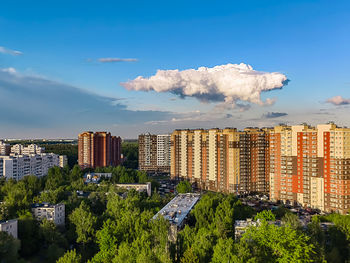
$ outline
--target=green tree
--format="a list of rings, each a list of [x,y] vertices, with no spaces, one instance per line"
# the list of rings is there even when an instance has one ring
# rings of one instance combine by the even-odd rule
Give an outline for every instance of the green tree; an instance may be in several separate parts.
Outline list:
[[[80,263],[81,261],[81,255],[77,254],[75,249],[73,250],[71,250],[65,253],[62,257],[57,260],[57,263]]]
[[[282,219],[282,222],[289,225],[294,229],[299,230],[297,229],[301,229],[302,226],[298,216],[289,212],[287,213],[286,213]]]
[[[220,238],[214,248],[213,256],[211,262],[214,263],[230,262],[234,262],[235,256],[234,245],[234,241],[232,238],[224,239]]]
[[[0,231],[0,262],[6,263],[17,262],[19,257],[18,252],[20,248],[20,242],[19,240],[14,238],[6,232]]]
[[[271,221],[275,221],[276,219],[275,220],[275,215],[270,211],[272,210],[264,210],[261,212],[257,213],[257,214],[254,219],[257,221],[258,220]]]
[[[185,252],[182,258],[181,259],[181,263],[198,263],[200,262],[197,256],[193,251],[192,248],[188,248]]]
[[[96,216],[94,216],[90,210],[90,207],[83,201],[78,208],[77,208],[69,215],[69,219],[72,224],[75,225],[76,232],[77,236],[77,242],[85,244],[92,240],[95,230],[94,226],[95,226],[97,220]]]
[[[31,212],[27,211],[27,212],[22,214],[19,216],[18,225],[18,237],[20,241],[21,239],[21,245],[20,254],[24,257],[32,256],[33,255],[39,251],[40,247],[39,248],[40,237],[38,234],[39,230],[39,226],[37,221],[33,219]]]
[[[185,181],[181,181],[181,183],[180,181],[176,187],[176,189],[178,193],[188,193],[192,192],[192,187],[190,183],[191,182]]]
[[[54,190],[56,189],[64,184],[64,178],[62,172],[60,168],[56,166],[54,166],[48,170],[48,173],[46,177],[45,189],[48,190]]]
[[[123,166],[127,167],[128,168],[137,169],[138,167],[138,143],[136,142],[122,142],[122,152],[125,159]]]
[[[247,262],[253,258],[257,258],[261,262],[313,262],[317,257],[314,249],[314,245],[309,242],[310,238],[304,234],[291,228],[289,225],[279,227],[273,224],[270,224],[266,221],[264,219],[258,227],[251,227],[245,232],[237,245],[237,251],[243,251],[244,255],[238,254],[238,258],[244,262]],[[250,253],[246,253],[248,249]]]

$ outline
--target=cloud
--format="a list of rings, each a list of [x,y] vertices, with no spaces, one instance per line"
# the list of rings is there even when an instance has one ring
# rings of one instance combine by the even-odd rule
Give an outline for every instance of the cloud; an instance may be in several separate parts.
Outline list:
[[[326,100],[326,103],[329,103],[337,106],[344,105],[349,105],[350,103],[350,99],[346,99],[341,96],[335,96]]]
[[[106,63],[119,62],[136,62],[139,60],[135,58],[99,58],[98,61],[102,63]]]
[[[262,115],[262,118],[267,119],[282,117],[282,116],[286,116],[288,115],[287,113],[277,112],[269,112],[267,113]]]
[[[15,56],[22,55],[23,53],[19,51],[15,50],[13,50],[0,46],[0,53],[7,54]]]
[[[141,125],[148,121],[169,119],[178,116],[170,112],[164,111],[138,110],[130,110],[117,98],[103,96],[86,91],[66,84],[53,81],[38,76],[24,75],[12,68],[0,69],[0,119],[1,127],[0,134],[6,132],[11,134],[15,131],[24,133],[28,132],[27,129],[35,129],[39,130],[41,135],[43,130],[52,134],[59,129],[63,130],[62,134],[75,134],[75,131],[79,131],[87,129],[104,129],[108,130],[112,124],[137,124]]]
[[[218,66],[211,68],[205,67],[201,67],[197,69],[190,69],[181,71],[177,70],[158,70],[156,74],[148,78],[140,76],[133,80],[126,82],[120,84],[128,90],[145,91],[169,92],[177,95],[182,98],[189,97],[193,97],[202,102],[223,102],[226,106],[233,107],[242,105],[246,110],[250,103],[261,105],[272,105],[275,100],[268,98],[265,102],[261,100],[261,93],[281,88],[288,83],[288,79],[284,74],[276,72],[269,73],[254,70],[250,65],[242,63],[240,64],[230,64]],[[238,102],[244,102],[249,104],[242,104]]]

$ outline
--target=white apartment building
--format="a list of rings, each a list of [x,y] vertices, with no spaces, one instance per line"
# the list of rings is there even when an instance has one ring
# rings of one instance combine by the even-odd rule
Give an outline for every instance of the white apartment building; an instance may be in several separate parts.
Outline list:
[[[6,232],[10,235],[17,239],[18,237],[18,220],[16,219],[11,219],[13,220],[4,221],[0,221],[0,231]]]
[[[157,166],[170,166],[170,157],[171,153],[170,140],[170,135],[168,134],[164,135],[157,135]]]
[[[0,156],[0,176],[4,176],[7,179],[12,179],[19,180],[28,175],[34,175],[40,177],[47,175],[49,169],[54,166],[59,166],[59,155],[51,153],[43,153],[41,154],[20,155]]]
[[[65,205],[61,203],[62,204],[54,204],[42,203],[40,204],[36,204],[32,205],[32,212],[34,216],[36,219],[41,220],[45,218],[50,221],[52,221],[57,225],[64,225],[65,223]]]
[[[21,155],[37,154],[41,154],[44,153],[44,148],[41,147],[35,144],[27,145],[29,146],[24,146],[20,144],[17,144],[11,147],[11,152],[12,154]]]

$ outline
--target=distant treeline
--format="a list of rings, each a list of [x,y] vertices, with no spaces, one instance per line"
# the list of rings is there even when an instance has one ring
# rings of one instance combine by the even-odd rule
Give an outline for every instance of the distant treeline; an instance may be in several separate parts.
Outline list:
[[[39,139],[37,140],[13,140],[7,141],[5,142],[11,145],[20,144],[21,144],[26,146],[32,144],[36,144],[41,146],[45,144],[45,145],[60,144],[77,144],[77,140],[45,140]]]
[[[45,148],[45,152],[58,154],[61,155],[66,155],[68,160],[68,166],[72,168],[78,161],[78,145],[76,144],[42,144],[41,146]]]

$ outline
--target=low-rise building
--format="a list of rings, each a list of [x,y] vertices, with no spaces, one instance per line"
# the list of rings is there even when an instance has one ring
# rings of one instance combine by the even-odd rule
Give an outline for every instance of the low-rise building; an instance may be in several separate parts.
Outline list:
[[[236,240],[240,238],[246,231],[249,227],[259,227],[261,224],[261,222],[259,218],[257,221],[253,221],[250,217],[249,219],[243,220],[236,220],[235,223],[235,238]],[[274,220],[276,221],[268,221],[268,224],[277,226],[281,226],[282,224],[283,223],[279,220]]]
[[[193,208],[200,198],[200,194],[194,193],[188,193],[184,194],[179,194],[175,197],[158,212],[152,219],[155,220],[160,216],[164,216],[163,217],[170,222],[169,236],[168,237],[171,242],[175,243],[177,238],[177,234],[180,229],[184,226],[187,216]]]
[[[39,220],[41,220],[45,218],[50,221],[52,221],[57,225],[64,225],[65,223],[65,205],[61,203],[57,204],[42,203],[40,204],[36,204],[32,205],[32,212],[35,218]]]
[[[255,227],[259,225],[259,221],[253,221],[252,219],[249,219],[245,220],[236,220],[235,223],[235,237],[236,241],[238,239],[246,232],[247,228],[252,227],[250,226],[255,226]]]
[[[112,177],[112,173],[95,173],[91,172],[84,175],[84,182],[87,183],[99,183],[102,177],[103,178],[110,178]]]
[[[1,221],[0,222],[0,231],[6,232],[10,235],[17,239],[18,237],[18,220],[16,219],[11,219],[13,220]]]
[[[156,219],[158,216],[162,216],[166,219],[172,224],[174,224],[180,228],[182,227],[188,214],[189,213],[200,198],[200,194],[194,193],[187,193],[183,194],[179,194],[175,197],[158,212],[152,219]]]
[[[151,182],[147,182],[143,184],[132,183],[128,184],[116,184],[117,187],[124,188],[128,190],[133,189],[140,192],[146,192],[148,196],[151,196],[152,192],[151,187]]]

